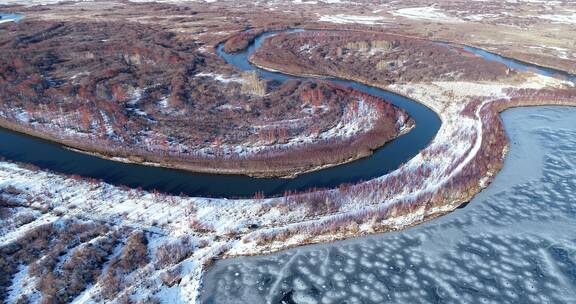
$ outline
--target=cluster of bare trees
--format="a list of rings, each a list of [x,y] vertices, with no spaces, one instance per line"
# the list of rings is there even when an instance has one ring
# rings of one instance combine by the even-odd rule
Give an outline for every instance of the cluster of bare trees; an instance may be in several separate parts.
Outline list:
[[[337,52],[340,56],[344,55],[347,49],[352,50],[357,50],[365,52],[374,49],[381,51],[387,52],[391,50],[399,44],[395,41],[379,40],[361,40],[359,41],[353,41],[349,42],[343,47],[338,47]]]
[[[3,125],[78,148],[103,154],[164,162],[192,162],[191,167],[199,166],[214,167],[213,160],[226,159],[228,168],[247,168],[259,166],[267,170],[282,163],[282,155],[291,154],[293,146],[283,150],[279,147],[297,136],[316,136],[334,127],[342,118],[344,110],[351,101],[352,92],[324,84],[290,81],[280,85],[267,83],[255,73],[243,74],[243,81],[222,83],[210,77],[195,77],[199,71],[218,71],[225,74],[228,70],[217,56],[196,52],[196,42],[183,40],[172,33],[157,30],[147,26],[114,22],[82,22],[72,25],[48,21],[26,21],[10,27],[0,44],[3,54],[0,66],[0,96],[9,96],[0,107],[0,119]],[[315,158],[315,153],[327,151],[330,146],[339,145],[340,138],[333,138],[295,149]],[[246,144],[265,145],[257,154],[238,155],[232,147]],[[383,134],[383,128],[369,136],[381,135],[388,139],[395,135],[395,128],[389,128],[389,134]],[[258,31],[241,34],[240,40],[251,39]],[[322,161],[312,161],[316,164],[334,161],[325,157],[332,153],[327,153]],[[294,158],[286,161],[286,167],[299,162]],[[258,166],[259,159],[266,160]],[[383,139],[371,140],[383,143]]]
[[[482,124],[482,139],[480,148],[471,160],[458,171],[455,170],[471,152],[472,143],[476,141],[477,134],[470,134],[465,138],[457,139],[471,142],[470,147],[441,172],[425,163],[419,166],[408,168],[403,166],[395,172],[378,179],[352,185],[346,184],[331,190],[321,189],[305,193],[287,192],[276,205],[291,210],[302,207],[309,211],[306,217],[311,218],[323,215],[338,214],[341,205],[349,202],[350,197],[355,199],[368,207],[363,211],[357,211],[346,214],[336,215],[315,221],[292,225],[288,227],[259,232],[247,237],[244,241],[255,241],[259,244],[266,244],[277,241],[282,242],[295,235],[308,235],[311,239],[318,235],[355,234],[360,223],[372,223],[374,230],[395,229],[381,225],[382,221],[398,216],[416,212],[422,212],[455,201],[463,202],[469,200],[481,187],[480,180],[497,172],[503,164],[505,147],[508,143],[499,113],[509,107],[544,104],[557,104],[576,105],[576,90],[572,88],[543,90],[527,89],[514,89],[508,92],[513,98],[493,100],[481,107],[482,99],[472,100],[465,109],[463,114],[473,116],[478,110]],[[446,154],[449,148],[445,144],[421,151],[423,158],[436,158]],[[456,173],[439,187],[426,189],[431,177],[440,174],[446,176],[452,173]],[[385,202],[396,198],[395,203],[372,208],[373,204]],[[401,193],[410,194],[402,198]]]
[[[242,93],[251,95],[262,96],[266,95],[267,87],[267,82],[264,80],[262,80],[256,71],[249,71],[243,73]]]
[[[117,234],[102,224],[77,222],[73,220],[69,220],[61,225],[55,224],[48,224],[42,225],[28,231],[14,242],[1,248],[0,262],[2,266],[4,277],[10,278],[16,273],[18,264],[29,265],[28,275],[37,278],[36,288],[40,291],[43,303],[55,303],[68,302],[80,294],[89,284],[93,284],[99,276],[103,265],[111,255],[113,247],[117,244]],[[69,257],[63,261],[62,256],[69,251]],[[2,286],[4,294],[7,286],[4,281]]]
[[[300,95],[300,99],[306,104],[310,104],[315,107],[320,107],[324,101],[325,99],[324,93],[321,87],[316,87],[316,88],[308,90],[302,91]],[[329,86],[331,86],[330,83]]]
[[[386,84],[398,82],[408,82],[448,80],[495,80],[505,76],[510,72],[505,65],[494,62],[487,62],[481,58],[464,54],[464,50],[434,43],[429,41],[379,33],[326,31],[308,32],[298,33],[282,33],[266,40],[253,56],[253,60],[262,65],[296,74],[310,74],[332,76],[351,79],[365,79],[372,83]],[[303,56],[300,49],[304,46],[308,46],[307,53]]]
[[[262,29],[250,29],[252,30],[243,31],[235,34],[225,41],[223,50],[228,53],[233,53],[241,51],[246,49],[257,36],[262,33]]]
[[[187,237],[163,243],[153,250],[148,249],[148,238],[144,232],[126,227],[113,227],[106,223],[86,222],[75,219],[69,219],[42,225],[29,230],[9,244],[0,246],[0,269],[3,273],[0,277],[0,298],[7,299],[8,289],[13,284],[13,278],[23,265],[28,267],[26,275],[33,279],[30,283],[40,294],[42,303],[69,303],[92,285],[99,285],[92,298],[100,303],[115,299],[122,303],[128,303],[126,295],[121,296],[121,292],[135,282],[141,281],[148,271],[167,269],[160,278],[164,283],[170,286],[179,280],[181,268],[172,267],[191,255],[194,248],[205,247],[206,243],[194,243]],[[25,303],[29,300],[24,294],[15,300],[19,303]],[[144,302],[154,303],[152,298]]]
[[[99,282],[102,289],[101,294],[104,299],[111,299],[117,296],[118,293],[126,287],[125,279],[132,272],[144,266],[150,262],[150,259],[147,245],[148,241],[144,233],[140,231],[136,231],[128,236],[122,249],[120,254],[112,258],[106,271],[100,278]]]
[[[191,255],[193,252],[194,247],[189,238],[185,237],[173,242],[163,244],[158,247],[155,252],[155,264],[157,269],[165,268],[165,267],[176,264],[180,262]]]

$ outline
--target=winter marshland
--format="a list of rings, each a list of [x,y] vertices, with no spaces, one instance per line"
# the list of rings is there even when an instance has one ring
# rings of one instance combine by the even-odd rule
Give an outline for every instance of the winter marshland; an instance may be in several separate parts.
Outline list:
[[[568,1],[379,1],[357,0],[282,1],[88,0],[0,1],[0,303],[573,303],[576,299],[574,219],[576,152],[576,53],[573,38],[575,4]]]

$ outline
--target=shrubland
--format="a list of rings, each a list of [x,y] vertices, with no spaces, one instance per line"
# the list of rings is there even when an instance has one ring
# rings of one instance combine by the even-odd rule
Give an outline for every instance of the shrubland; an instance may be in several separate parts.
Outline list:
[[[7,26],[6,34],[0,38],[0,48],[3,53],[0,63],[0,94],[7,101],[0,105],[0,122],[2,126],[62,143],[69,146],[111,158],[119,157],[132,162],[146,162],[200,172],[247,174],[257,176],[289,176],[362,157],[400,134],[400,130],[409,127],[407,114],[384,100],[367,96],[359,92],[320,82],[302,81],[273,82],[263,79],[255,72],[239,73],[216,55],[202,51],[198,42],[146,24],[125,23],[118,21],[86,22],[24,21]],[[358,104],[364,105],[366,111],[375,115],[358,115]],[[248,31],[250,37],[260,32]]]

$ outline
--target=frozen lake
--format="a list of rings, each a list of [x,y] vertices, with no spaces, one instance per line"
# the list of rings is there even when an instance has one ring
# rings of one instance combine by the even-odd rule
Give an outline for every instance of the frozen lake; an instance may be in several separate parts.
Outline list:
[[[355,239],[328,244],[302,247],[267,256],[237,258],[218,262],[206,275],[203,303],[470,303],[576,303],[576,108],[562,107],[534,107],[508,110],[502,114],[510,141],[510,150],[503,169],[489,187],[474,198],[466,207],[440,218],[405,231]]]

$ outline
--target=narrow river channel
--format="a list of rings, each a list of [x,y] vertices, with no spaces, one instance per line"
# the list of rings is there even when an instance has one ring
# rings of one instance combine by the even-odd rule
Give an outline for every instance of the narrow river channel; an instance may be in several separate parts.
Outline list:
[[[261,190],[266,196],[282,195],[287,190],[302,191],[312,188],[324,188],[335,187],[343,183],[352,183],[381,176],[399,167],[400,164],[408,161],[429,144],[441,126],[440,118],[429,108],[411,99],[386,91],[352,81],[331,78],[328,80],[340,85],[353,88],[375,96],[381,97],[407,111],[416,122],[416,127],[410,132],[388,143],[374,152],[371,156],[345,164],[301,175],[293,179],[269,178],[256,178],[240,175],[221,175],[194,173],[181,170],[154,167],[116,162],[72,151],[58,144],[0,128],[0,156],[13,161],[31,163],[41,168],[67,174],[75,174],[85,177],[100,179],[109,183],[147,190],[156,190],[167,193],[193,196],[234,198],[239,197],[250,197]],[[267,37],[277,33],[268,32],[258,36],[246,51],[229,55],[222,51],[223,44],[218,46],[217,52],[225,61],[241,70],[256,70],[263,78],[282,82],[289,79],[314,80],[309,78],[293,76],[262,70],[249,63],[248,59]],[[478,49],[467,47],[468,50],[489,60],[496,60],[512,68],[523,70],[529,69],[537,73],[549,76],[558,74],[558,72],[509,59]]]
[[[416,122],[416,127],[410,132],[390,142],[374,152],[372,156],[349,163],[314,172],[303,174],[293,179],[269,178],[264,179],[238,175],[221,175],[193,173],[180,170],[154,167],[116,162],[68,150],[60,145],[5,129],[0,129],[0,155],[9,160],[31,163],[41,168],[63,173],[101,179],[108,183],[175,194],[185,194],[191,196],[220,197],[249,197],[262,190],[267,196],[283,194],[287,190],[303,191],[312,188],[335,187],[343,183],[351,183],[369,179],[386,174],[413,157],[433,139],[441,124],[439,117],[429,108],[411,99],[379,89],[346,80],[331,79],[331,81],[343,86],[355,88],[369,94],[381,97],[401,108],[405,109]],[[257,70],[263,78],[278,81],[285,81],[289,79],[314,80],[265,71],[250,64],[247,60],[253,51],[261,45],[262,41],[275,33],[265,33],[257,38],[246,51],[234,54],[227,54],[222,51],[222,44],[218,48],[218,54],[227,62],[242,70]]]

